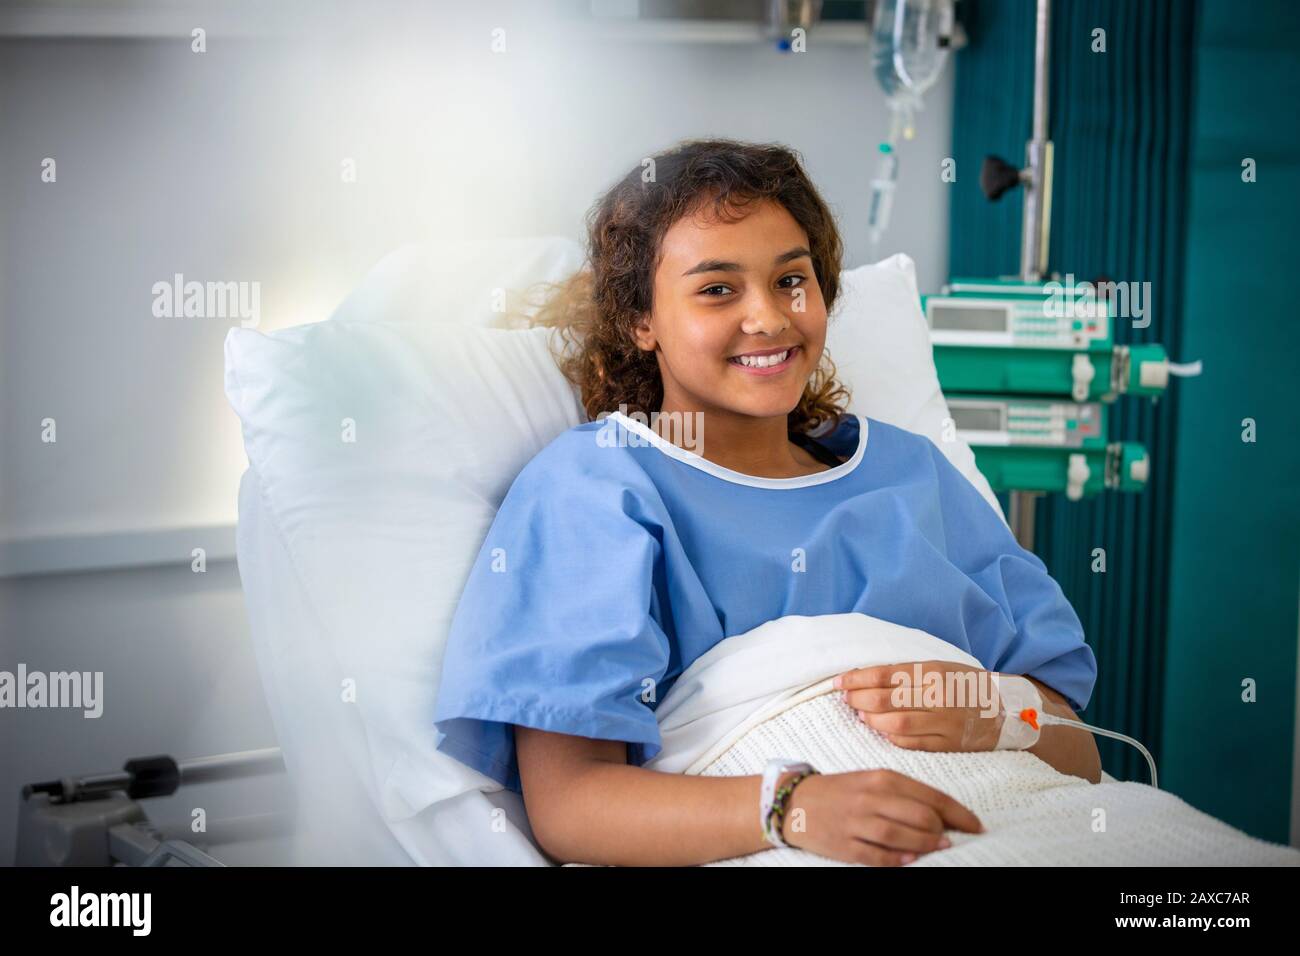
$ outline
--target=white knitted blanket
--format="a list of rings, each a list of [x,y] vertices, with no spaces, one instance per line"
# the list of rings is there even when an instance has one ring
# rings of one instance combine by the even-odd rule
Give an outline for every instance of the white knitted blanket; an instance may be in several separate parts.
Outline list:
[[[1032,754],[1016,751],[932,753],[902,749],[860,722],[831,686],[832,676],[854,667],[927,660],[949,660],[980,667],[974,658],[933,636],[859,614],[783,618],[722,642],[688,667],[657,710],[664,750],[646,766],[663,771],[715,776],[760,775],[767,760],[776,756],[806,760],[823,773],[889,767],[949,794],[979,816],[987,831],[977,836],[949,830],[952,848],[922,855],[912,866],[1036,865],[1300,865],[1300,851],[1256,839],[1147,784],[1117,782],[1108,776],[1101,785],[1061,773]],[[848,865],[800,849],[773,849],[708,865]]]

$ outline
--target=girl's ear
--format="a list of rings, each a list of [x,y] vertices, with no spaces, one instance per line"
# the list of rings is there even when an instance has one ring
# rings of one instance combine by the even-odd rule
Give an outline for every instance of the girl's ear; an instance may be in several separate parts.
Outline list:
[[[632,331],[633,338],[638,347],[646,351],[653,351],[657,346],[657,338],[651,325],[649,313],[643,313],[633,326]]]

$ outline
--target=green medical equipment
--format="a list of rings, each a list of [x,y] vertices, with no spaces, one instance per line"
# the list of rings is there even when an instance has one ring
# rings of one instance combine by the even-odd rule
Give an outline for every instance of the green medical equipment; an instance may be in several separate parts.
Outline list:
[[[1200,363],[1184,366],[1171,363],[1162,345],[1151,343],[1125,345],[1114,342],[1117,322],[1140,319],[1143,328],[1151,319],[1136,304],[1150,305],[1149,284],[1075,282],[1072,274],[1058,282],[1048,273],[1054,152],[1048,126],[1051,0],[1036,0],[1032,123],[1023,168],[990,154],[980,171],[980,188],[991,202],[1017,187],[1023,191],[1019,274],[1000,278],[953,278],[938,295],[922,296],[921,304],[929,326],[939,381],[953,415],[955,430],[973,448],[978,466],[996,492],[1010,492],[1008,521],[1020,545],[1034,548],[1036,496],[1045,492],[1061,492],[1074,500],[1106,490],[1139,491],[1149,480],[1150,460],[1142,445],[1108,440],[1109,404],[1121,395],[1157,397],[1166,389],[1171,375],[1198,375]]]
[[[1138,443],[1107,441],[1108,407],[1100,402],[1079,403],[1047,398],[1024,398],[999,395],[967,395],[947,397],[956,433],[972,447],[979,468],[996,492],[1014,491],[1065,494],[1071,501],[1106,490],[1134,491],[1143,489],[1149,477],[1149,460],[1145,449]]]
[[[1077,402],[1095,399],[1111,402],[1120,394],[1157,396],[1167,387],[1171,367],[1164,348],[1158,344],[1114,345],[1115,308],[1112,302],[1076,292],[1077,286],[1054,283],[1030,283],[989,280],[955,279],[945,287],[945,294],[922,296],[922,307],[930,327],[937,371],[945,392],[982,392],[1068,396]]]

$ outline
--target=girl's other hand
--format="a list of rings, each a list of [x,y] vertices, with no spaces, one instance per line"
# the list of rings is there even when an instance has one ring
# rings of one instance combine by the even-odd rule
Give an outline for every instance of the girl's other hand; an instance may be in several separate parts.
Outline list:
[[[951,845],[943,833],[947,827],[973,833],[983,832],[983,825],[971,811],[941,791],[887,768],[835,774],[815,774],[798,783],[790,797],[781,832],[787,843],[832,859],[875,866],[898,866],[912,862],[921,854],[943,849]]]
[[[992,672],[946,661],[925,661],[855,669],[838,676],[836,686],[842,689],[844,700],[858,713],[859,719],[902,748],[929,751],[986,751],[995,749],[1004,717]]]

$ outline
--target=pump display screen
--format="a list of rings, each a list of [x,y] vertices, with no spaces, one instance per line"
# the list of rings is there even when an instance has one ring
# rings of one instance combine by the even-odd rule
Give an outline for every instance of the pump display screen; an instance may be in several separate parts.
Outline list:
[[[931,309],[931,325],[933,329],[947,331],[1002,332],[1007,331],[1008,313],[1004,308],[956,308],[945,306],[937,306]]]
[[[984,432],[1001,431],[1005,427],[1003,421],[1003,409],[998,407],[968,407],[952,407],[951,412],[956,428],[960,431],[980,431]]]

